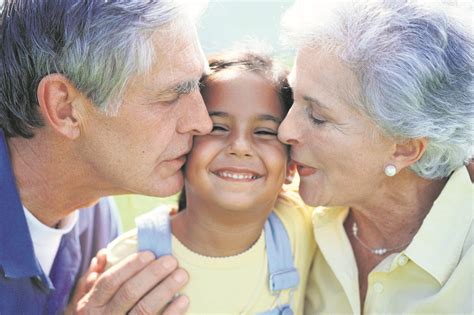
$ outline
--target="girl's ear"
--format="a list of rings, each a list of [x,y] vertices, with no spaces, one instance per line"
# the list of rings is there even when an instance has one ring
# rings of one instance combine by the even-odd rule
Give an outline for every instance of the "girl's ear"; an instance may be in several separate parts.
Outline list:
[[[291,184],[296,173],[297,167],[296,169],[296,164],[295,164],[290,161],[288,164],[287,169],[286,176],[284,184]]]

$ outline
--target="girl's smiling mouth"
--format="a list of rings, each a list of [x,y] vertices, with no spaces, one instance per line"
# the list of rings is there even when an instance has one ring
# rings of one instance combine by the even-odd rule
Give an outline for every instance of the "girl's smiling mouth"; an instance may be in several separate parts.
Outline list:
[[[211,171],[211,173],[220,178],[224,180],[235,181],[253,181],[258,179],[262,177],[262,175],[250,170],[243,169],[227,168],[223,168],[213,171]]]

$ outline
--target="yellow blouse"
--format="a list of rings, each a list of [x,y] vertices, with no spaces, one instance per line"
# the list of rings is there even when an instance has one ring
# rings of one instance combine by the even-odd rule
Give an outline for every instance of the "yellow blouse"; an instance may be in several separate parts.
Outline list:
[[[401,252],[392,254],[384,259],[368,276],[368,287],[363,314],[474,314],[474,253],[473,206],[474,186],[471,182],[467,171],[464,167],[453,173],[409,246]],[[308,283],[305,306],[305,314],[362,314],[359,296],[358,273],[352,249],[343,227],[343,223],[348,213],[348,208],[327,208],[319,207],[313,214],[314,233],[318,247]]]

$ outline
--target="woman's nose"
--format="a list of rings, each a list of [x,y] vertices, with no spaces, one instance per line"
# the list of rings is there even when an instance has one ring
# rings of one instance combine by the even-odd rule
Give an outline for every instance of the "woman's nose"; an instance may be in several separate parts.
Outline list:
[[[291,145],[295,145],[301,141],[300,133],[301,135],[301,127],[302,125],[298,123],[298,119],[297,110],[294,105],[290,110],[287,115],[281,123],[278,129],[278,137],[280,141],[286,144]]]

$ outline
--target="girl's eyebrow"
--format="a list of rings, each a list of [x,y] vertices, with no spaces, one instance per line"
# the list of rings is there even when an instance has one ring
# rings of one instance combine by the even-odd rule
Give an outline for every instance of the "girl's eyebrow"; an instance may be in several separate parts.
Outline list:
[[[229,117],[229,114],[225,112],[217,111],[211,111],[210,113],[209,111],[209,116],[227,117]]]
[[[280,124],[282,120],[281,118],[276,117],[272,115],[267,114],[257,115],[257,120],[266,121],[272,121],[278,124]],[[229,117],[230,116],[228,113],[219,111],[211,111],[210,113],[209,111],[209,116],[225,117]]]
[[[280,124],[282,120],[281,118],[276,117],[272,115],[266,114],[262,114],[257,117],[258,120],[271,121],[276,122],[274,123]]]

